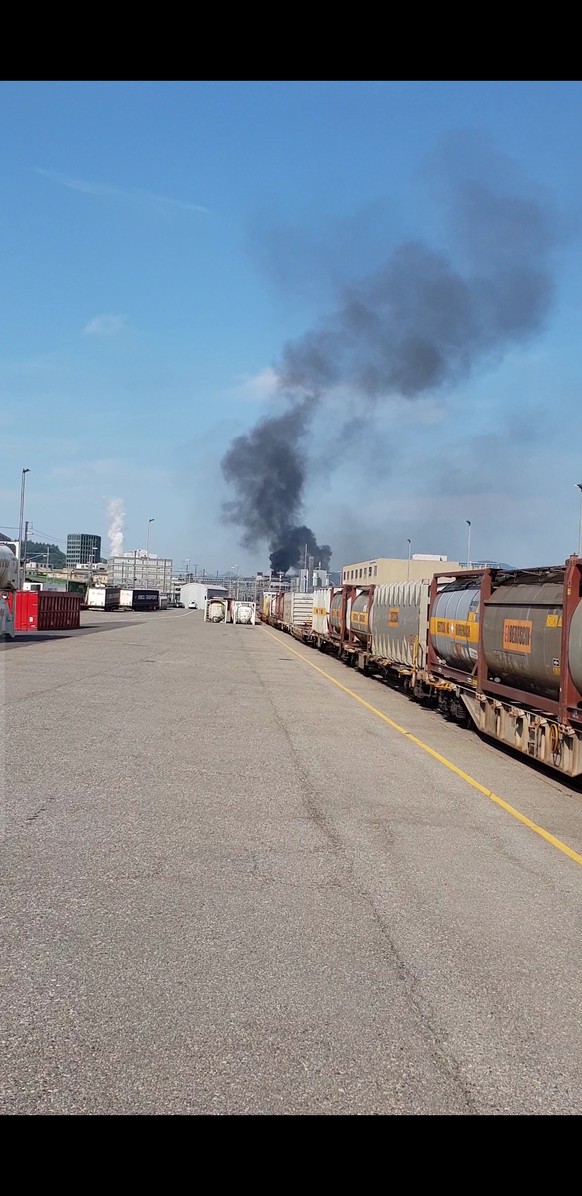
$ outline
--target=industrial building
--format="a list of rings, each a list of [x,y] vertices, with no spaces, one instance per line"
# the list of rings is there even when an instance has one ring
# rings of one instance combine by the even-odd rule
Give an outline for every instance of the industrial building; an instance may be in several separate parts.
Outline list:
[[[149,554],[142,549],[109,558],[107,568],[107,585],[122,588],[138,588],[158,590],[161,595],[170,596],[172,589],[173,560],[169,558],[162,558],[153,554]]]
[[[101,558],[101,536],[85,533],[68,533],[67,538],[66,561],[67,567],[71,568],[96,564]]]
[[[359,586],[373,584],[377,585],[408,580],[421,580],[429,578],[439,571],[448,572],[459,569],[459,562],[448,561],[446,556],[416,554],[409,559],[385,558],[376,558],[347,565],[342,568],[342,583],[347,584],[352,583]]]

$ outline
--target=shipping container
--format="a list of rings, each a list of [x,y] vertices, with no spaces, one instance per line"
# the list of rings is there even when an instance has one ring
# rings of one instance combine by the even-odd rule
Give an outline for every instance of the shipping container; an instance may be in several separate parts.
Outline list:
[[[312,630],[319,635],[327,636],[329,632],[328,619],[332,594],[332,587],[325,587],[327,588],[316,589],[313,595]]]
[[[24,631],[74,630],[80,627],[80,595],[51,591],[20,591],[16,594],[15,613],[15,631]]]
[[[133,589],[121,588],[119,594],[119,610],[131,610],[133,607]]]
[[[313,593],[307,594],[296,592],[286,592],[283,598],[283,620],[284,625],[295,628],[311,628],[312,623],[313,603]]]

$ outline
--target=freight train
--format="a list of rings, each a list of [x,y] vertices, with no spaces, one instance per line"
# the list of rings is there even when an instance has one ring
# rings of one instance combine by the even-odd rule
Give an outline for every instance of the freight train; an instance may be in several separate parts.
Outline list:
[[[364,673],[398,683],[410,697],[437,708],[446,718],[477,727],[478,731],[570,777],[582,774],[582,558],[572,556],[561,566],[524,569],[487,568],[435,574],[431,580],[403,582],[357,588],[347,585],[310,594],[311,612],[294,619],[293,604],[284,606],[284,595],[265,595],[262,619],[325,652],[331,652]]]

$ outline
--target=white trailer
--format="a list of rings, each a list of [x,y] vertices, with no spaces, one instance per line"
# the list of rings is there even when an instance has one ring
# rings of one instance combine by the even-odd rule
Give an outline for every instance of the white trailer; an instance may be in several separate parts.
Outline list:
[[[88,608],[92,609],[111,610],[115,610],[119,609],[120,599],[120,590],[116,587],[89,587],[87,591],[86,603]]]
[[[226,598],[228,593],[226,588],[222,586],[209,583],[190,582],[181,586],[180,593],[180,600],[187,610],[192,603],[196,603],[197,608],[203,610],[207,600],[215,597]]]

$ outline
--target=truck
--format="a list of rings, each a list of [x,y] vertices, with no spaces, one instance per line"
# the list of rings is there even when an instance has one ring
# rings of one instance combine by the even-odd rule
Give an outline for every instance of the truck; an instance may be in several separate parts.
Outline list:
[[[133,589],[132,594],[132,610],[143,610],[148,611],[159,610],[160,606],[160,595],[158,590],[144,589]]]
[[[99,609],[107,611],[118,610],[120,603],[120,591],[119,587],[87,587],[86,604],[89,609]]]

